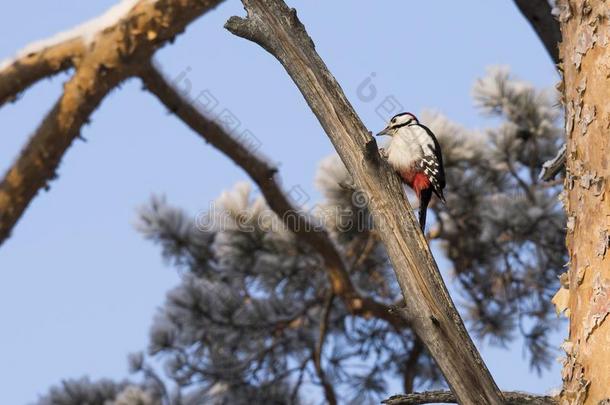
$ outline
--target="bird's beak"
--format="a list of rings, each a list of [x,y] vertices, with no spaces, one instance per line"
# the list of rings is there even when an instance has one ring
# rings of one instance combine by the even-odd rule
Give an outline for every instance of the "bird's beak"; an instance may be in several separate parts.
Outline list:
[[[375,135],[378,136],[389,135],[390,133],[389,134],[390,129],[391,128],[387,127],[385,128],[380,132]]]

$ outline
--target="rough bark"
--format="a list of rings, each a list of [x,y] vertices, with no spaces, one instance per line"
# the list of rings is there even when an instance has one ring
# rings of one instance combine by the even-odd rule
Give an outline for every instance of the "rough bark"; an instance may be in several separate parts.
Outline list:
[[[559,52],[558,45],[561,40],[561,33],[559,24],[552,14],[552,8],[548,0],[515,0],[515,3],[523,15],[528,21],[532,27],[536,32],[554,63],[559,63]]]
[[[43,78],[52,76],[73,66],[75,58],[80,57],[84,52],[85,48],[82,39],[74,39],[41,50],[24,56],[8,64],[0,69],[0,106],[9,101],[13,101],[18,97],[19,93],[25,90],[30,86]]]
[[[567,161],[565,209],[568,217],[567,245],[570,257],[566,297],[570,323],[569,338],[563,345],[567,355],[564,362],[561,400],[563,404],[597,404],[610,398],[610,258],[610,188],[608,184],[610,177],[610,105],[607,98],[610,93],[609,73],[610,69],[610,31],[608,21],[610,6],[605,0],[571,1],[563,0],[558,3],[563,41],[560,46],[560,55],[562,60],[564,96],[566,109]]]
[[[456,403],[456,397],[452,392],[446,391],[430,391],[428,392],[416,393],[404,395],[399,395],[393,396],[382,402],[387,405],[418,405],[436,403]],[[538,396],[526,393],[518,392],[503,392],[505,400],[505,405],[558,405],[558,399],[548,396]]]
[[[139,74],[147,90],[154,94],[166,107],[208,143],[223,153],[245,171],[259,187],[269,206],[294,234],[321,256],[328,273],[333,294],[341,298],[351,314],[367,317],[373,316],[385,320],[398,330],[408,326],[405,320],[389,311],[389,307],[368,297],[362,297],[357,291],[350,278],[345,262],[325,229],[310,222],[310,218],[292,204],[276,180],[277,168],[271,166],[263,159],[250,151],[248,147],[230,135],[219,125],[202,114],[170,84],[153,65],[144,65]]]
[[[406,304],[403,312],[438,364],[453,392],[462,404],[502,404],[502,396],[465,329],[463,323],[450,298],[425,239],[418,226],[398,178],[379,155],[377,145],[352,108],[338,84],[314,49],[314,45],[294,11],[278,0],[242,0],[249,16],[245,19],[233,17],[225,25],[232,33],[258,43],[280,61],[298,87],[321,124],[360,189],[367,195],[376,226],[394,267]]]
[[[37,129],[0,184],[0,245],[8,238],[14,226],[36,194],[54,178],[62,157],[108,92],[124,80],[135,74],[139,64],[148,62],[156,50],[182,32],[189,23],[221,2],[221,0],[167,0],[149,1],[143,0],[136,4],[128,14],[114,25],[97,34],[94,44],[86,49],[81,39],[73,39],[16,60],[0,71],[0,102],[10,99],[45,75],[51,75],[73,64],[76,72],[66,85],[62,96]]]

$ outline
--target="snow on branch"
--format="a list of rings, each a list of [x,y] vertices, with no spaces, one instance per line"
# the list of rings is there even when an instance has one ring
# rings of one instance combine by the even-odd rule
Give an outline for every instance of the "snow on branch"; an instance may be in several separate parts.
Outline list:
[[[46,48],[36,53],[30,54],[26,54],[13,61],[5,62],[5,66],[0,69],[0,106],[11,101],[15,101],[20,93],[43,78],[52,76],[72,67],[74,58],[82,55],[84,51],[82,41],[78,40],[70,40]]]
[[[19,59],[41,52],[49,48],[77,39],[81,40],[87,47],[94,41],[95,37],[105,29],[115,24],[127,15],[136,4],[141,1],[146,2],[151,2],[155,0],[122,0],[112,7],[103,14],[66,31],[58,33],[51,37],[30,43],[18,52],[15,57],[9,58],[0,62],[0,71],[15,63],[19,63]]]
[[[0,106],[6,102],[15,100],[18,94],[42,78],[56,74],[73,66],[75,58],[79,57],[86,53],[96,37],[106,29],[115,25],[122,19],[126,17],[136,4],[140,2],[151,2],[155,0],[122,0],[103,14],[71,29],[57,34],[49,38],[33,42],[22,49],[13,57],[0,61]]]
[[[27,48],[29,53],[42,49],[41,55],[54,56],[51,60],[43,60],[42,64],[36,64],[35,59],[27,69],[20,69],[20,59],[9,62],[5,71],[0,71],[0,104],[43,77],[56,73],[72,65],[70,51],[82,52],[73,76],[64,87],[64,92],[34,133],[0,184],[0,244],[9,237],[14,226],[40,189],[48,187],[49,182],[55,178],[57,169],[64,154],[108,93],[125,80],[135,74],[139,66],[147,64],[156,50],[184,31],[185,27],[198,17],[218,5],[223,0],[169,0],[165,1],[143,0],[125,0],[102,16],[65,33]],[[84,43],[95,39],[95,46],[85,48]]]

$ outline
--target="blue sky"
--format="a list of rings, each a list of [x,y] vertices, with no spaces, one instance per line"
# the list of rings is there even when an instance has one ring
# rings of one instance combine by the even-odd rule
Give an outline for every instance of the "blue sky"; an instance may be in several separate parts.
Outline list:
[[[170,202],[198,214],[223,190],[247,178],[236,166],[206,144],[173,117],[133,79],[111,94],[82,133],[88,142],[77,141],[64,157],[57,180],[34,200],[10,238],[0,249],[0,378],[3,388],[3,404],[22,404],[30,402],[62,378],[83,376],[120,378],[127,375],[126,354],[146,348],[149,325],[166,292],[178,282],[175,271],[163,263],[158,249],[140,237],[133,227],[137,207],[145,203],[153,193],[165,194]],[[293,0],[288,3],[297,8],[319,52],[370,130],[382,129],[383,123],[376,112],[378,104],[392,95],[409,111],[436,110],[467,127],[482,128],[491,124],[474,109],[469,89],[489,65],[509,65],[517,76],[541,87],[551,87],[559,79],[545,50],[510,0],[480,1],[352,1]],[[244,13],[239,0],[228,0],[221,7],[192,24],[178,40],[158,53],[157,59],[165,72],[173,78],[185,73],[192,84],[192,94],[212,94],[218,101],[217,111],[228,109],[262,143],[261,151],[279,164],[284,187],[300,186],[315,199],[313,180],[317,163],[332,151],[331,144],[297,90],[278,62],[256,45],[233,36],[221,27],[229,16]],[[11,55],[30,42],[64,30],[98,14],[114,4],[116,0],[62,1],[27,0],[6,3],[0,16],[0,60]],[[56,98],[67,75],[62,75],[34,86],[16,103],[0,108],[0,169],[5,170]],[[558,364],[540,378],[529,372],[519,342],[505,350],[482,346],[483,356],[501,388],[543,392],[560,384]],[[370,100],[358,95],[358,87],[368,78],[378,93]]]

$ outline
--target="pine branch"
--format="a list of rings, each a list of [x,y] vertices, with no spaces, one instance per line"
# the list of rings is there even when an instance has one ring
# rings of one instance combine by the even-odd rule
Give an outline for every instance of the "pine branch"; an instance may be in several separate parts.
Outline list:
[[[55,178],[57,169],[64,154],[107,94],[120,83],[133,75],[138,66],[149,61],[155,51],[179,34],[196,18],[219,4],[223,0],[176,0],[154,1],[142,0],[112,25],[104,27],[101,32],[95,33],[95,44],[85,50],[79,38],[73,38],[31,55],[31,64],[28,57],[18,59],[0,72],[0,101],[9,99],[46,74],[51,75],[69,66],[73,57],[79,55],[75,73],[65,86],[63,94],[39,126],[0,184],[0,245],[7,239],[16,223],[41,188],[48,187],[48,183]]]
[[[535,31],[545,47],[549,55],[555,64],[559,64],[559,50],[558,46],[561,41],[561,33],[559,23],[552,14],[552,8],[548,0],[515,0],[516,5]]]
[[[10,236],[10,232],[29,204],[41,188],[48,187],[48,183],[56,177],[56,171],[62,157],[77,136],[93,111],[97,108],[108,93],[120,80],[115,74],[112,78],[101,79],[98,75],[90,69],[82,69],[66,84],[64,93],[44,119],[20,154],[17,160],[8,171],[0,184],[0,244]]]
[[[402,395],[395,395],[381,402],[385,405],[418,405],[434,403],[457,403],[456,397],[451,391],[431,391]],[[541,396],[520,392],[512,391],[514,392],[503,392],[505,400],[504,405],[556,405],[560,402],[552,396]]]
[[[298,87],[329,137],[359,188],[366,194],[374,221],[391,260],[406,302],[405,315],[436,361],[461,404],[502,404],[502,396],[466,331],[462,321],[448,293],[433,257],[416,221],[397,176],[380,157],[376,143],[364,126],[347,100],[339,85],[316,52],[312,41],[295,13],[279,0],[241,0],[247,11],[247,18],[231,17],[225,26],[232,33],[257,43],[279,60]]]
[[[276,180],[277,169],[256,155],[246,146],[226,132],[222,127],[202,114],[172,86],[169,82],[152,64],[143,67],[139,73],[146,89],[156,96],[167,108],[207,142],[223,153],[244,170],[259,187],[269,206],[275,213],[296,236],[315,250],[324,260],[333,293],[342,299],[351,314],[367,317],[373,316],[387,321],[397,329],[402,329],[408,325],[403,318],[389,311],[390,307],[369,297],[361,297],[352,282],[343,259],[326,230],[311,222],[309,217],[292,204]]]
[[[54,75],[70,68],[74,66],[74,59],[82,56],[85,50],[84,45],[81,39],[77,38],[48,47],[35,52],[22,55],[16,59],[9,62],[4,66],[0,67],[0,106],[7,102],[16,100],[19,94],[40,80]]]
[[[329,382],[322,365],[322,356],[323,348],[328,330],[328,326],[334,298],[334,293],[328,293],[324,304],[322,316],[320,321],[318,341],[312,354],[312,359],[316,373],[322,385],[327,402],[331,405],[337,405],[337,399],[335,391],[331,383]]]

